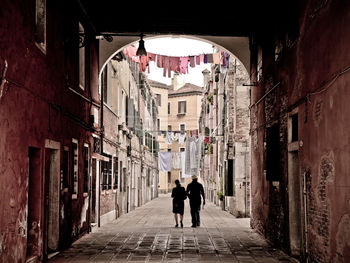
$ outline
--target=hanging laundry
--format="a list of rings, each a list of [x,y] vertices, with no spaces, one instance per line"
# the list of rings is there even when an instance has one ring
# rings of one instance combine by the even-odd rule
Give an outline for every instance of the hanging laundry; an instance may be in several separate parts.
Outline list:
[[[220,53],[214,53],[213,56],[213,63],[219,65],[220,63]]]
[[[140,59],[139,63],[139,67],[141,72],[145,72],[148,67],[148,74],[149,72],[149,57],[147,56],[141,56]]]
[[[221,51],[222,65],[224,68],[226,65],[226,60],[225,56],[224,51]]]
[[[213,63],[213,54],[207,54],[207,63]]]
[[[150,61],[154,61],[155,63],[156,59],[156,54],[151,53],[147,53]]]
[[[138,63],[140,60],[139,56],[136,55],[137,50],[138,49],[133,46],[129,46],[125,48],[124,49],[124,53],[133,61]]]
[[[204,63],[204,54],[201,54],[200,57],[200,63]]]
[[[167,132],[166,134],[165,141],[166,144],[172,144],[172,133],[171,132]]]
[[[172,169],[180,169],[182,168],[181,163],[181,152],[172,152]]]
[[[180,70],[180,65],[179,67],[180,62],[180,58],[178,57],[170,57],[170,70],[175,72],[179,72]]]
[[[208,136],[206,136],[204,140],[205,145],[206,144],[209,144],[210,142],[210,137]]]
[[[163,77],[167,77],[166,76],[168,72],[168,77],[171,77],[169,76],[170,74],[170,61],[168,56],[163,56]]]
[[[188,57],[180,57],[180,73],[182,74],[186,74],[188,71]]]
[[[207,64],[208,60],[208,55],[206,54],[204,54],[204,64]]]
[[[163,56],[161,55],[157,55],[157,67],[162,68],[163,68]]]
[[[176,132],[172,133],[172,139],[171,137],[172,141],[178,141],[179,139],[179,133],[174,133]]]
[[[200,65],[201,61],[200,60],[200,55],[198,56],[196,56],[196,65]]]
[[[224,54],[225,58],[225,66],[223,67],[228,68],[229,68],[229,60],[230,56],[225,50]]]
[[[186,174],[185,168],[186,154],[185,152],[180,152],[181,162],[181,172],[182,170],[181,177],[184,178],[189,178],[193,175],[189,174]]]
[[[186,133],[181,134],[180,132],[178,139],[178,143],[180,144],[184,144],[186,137]]]
[[[192,172],[194,168],[195,170],[197,166],[197,157],[196,153],[197,145],[195,140],[194,140],[190,142],[190,167]]]
[[[195,67],[195,56],[190,56],[189,59],[190,63],[190,67],[193,67],[191,68]]]
[[[172,153],[170,152],[159,152],[158,155],[158,165],[159,171],[162,171],[167,172],[171,171],[172,163]]]

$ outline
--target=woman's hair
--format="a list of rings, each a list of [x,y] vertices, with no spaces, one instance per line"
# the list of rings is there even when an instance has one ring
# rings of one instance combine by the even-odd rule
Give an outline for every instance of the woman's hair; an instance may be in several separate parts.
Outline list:
[[[176,179],[175,182],[175,183],[178,187],[180,185],[180,181]]]

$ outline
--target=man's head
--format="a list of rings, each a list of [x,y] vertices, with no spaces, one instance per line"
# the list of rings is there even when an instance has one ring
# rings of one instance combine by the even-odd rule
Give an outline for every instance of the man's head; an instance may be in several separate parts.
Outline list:
[[[193,181],[197,181],[198,177],[196,175],[192,175],[192,179]]]

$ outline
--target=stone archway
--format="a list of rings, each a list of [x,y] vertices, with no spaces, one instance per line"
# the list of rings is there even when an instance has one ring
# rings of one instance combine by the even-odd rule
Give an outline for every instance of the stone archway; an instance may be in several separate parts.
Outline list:
[[[231,37],[209,36],[196,36],[180,35],[176,35],[176,37],[180,37],[203,41],[214,45],[226,50],[238,59],[244,66],[247,72],[251,71],[250,70],[250,62],[249,37]],[[123,48],[139,40],[139,36],[114,36],[112,43],[105,40],[100,40],[99,57],[99,73],[101,71],[111,58]],[[157,38],[168,37],[173,35],[155,35],[145,37],[144,40]]]

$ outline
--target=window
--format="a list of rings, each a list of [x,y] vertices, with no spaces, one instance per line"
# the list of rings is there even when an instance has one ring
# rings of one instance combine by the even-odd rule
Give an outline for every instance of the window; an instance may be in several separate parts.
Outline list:
[[[160,124],[160,120],[161,119],[157,118],[157,131],[159,132],[161,129]]]
[[[46,0],[36,0],[35,13],[35,41],[41,50],[45,52],[46,50]]]
[[[113,157],[113,172],[114,180],[113,189],[116,189],[114,190],[118,189],[118,157]]]
[[[160,94],[156,94],[156,100],[157,106],[161,106],[161,95]]]
[[[185,124],[180,124],[180,130],[181,134],[184,134],[185,132]]]
[[[111,157],[109,161],[102,161],[101,163],[102,181],[102,190],[107,190],[112,188],[112,181],[111,183],[112,175],[112,162]]]
[[[168,131],[172,131],[172,126],[170,125],[168,125]]]
[[[171,182],[171,172],[168,172],[168,184],[172,183]]]
[[[292,130],[292,136],[291,141],[294,142],[298,141],[298,114],[294,114],[294,116],[293,114],[291,118]]]
[[[186,101],[178,101],[178,114],[185,114],[186,112]]]
[[[83,151],[84,165],[84,193],[88,193],[89,189],[89,145],[85,144],[84,145]]]
[[[79,87],[84,90],[85,86],[85,47],[79,45]],[[84,29],[80,22],[79,25],[79,39],[81,39],[81,37],[84,37]]]
[[[171,112],[171,105],[169,101],[168,103],[168,114],[172,113]]]
[[[180,147],[180,152],[185,152],[185,148],[184,147]]]
[[[71,198],[77,198],[78,190],[78,152],[78,140],[74,139],[72,139],[72,144],[73,162],[73,178],[72,176],[73,182],[72,181],[73,187],[73,192],[72,190],[73,197]]]

